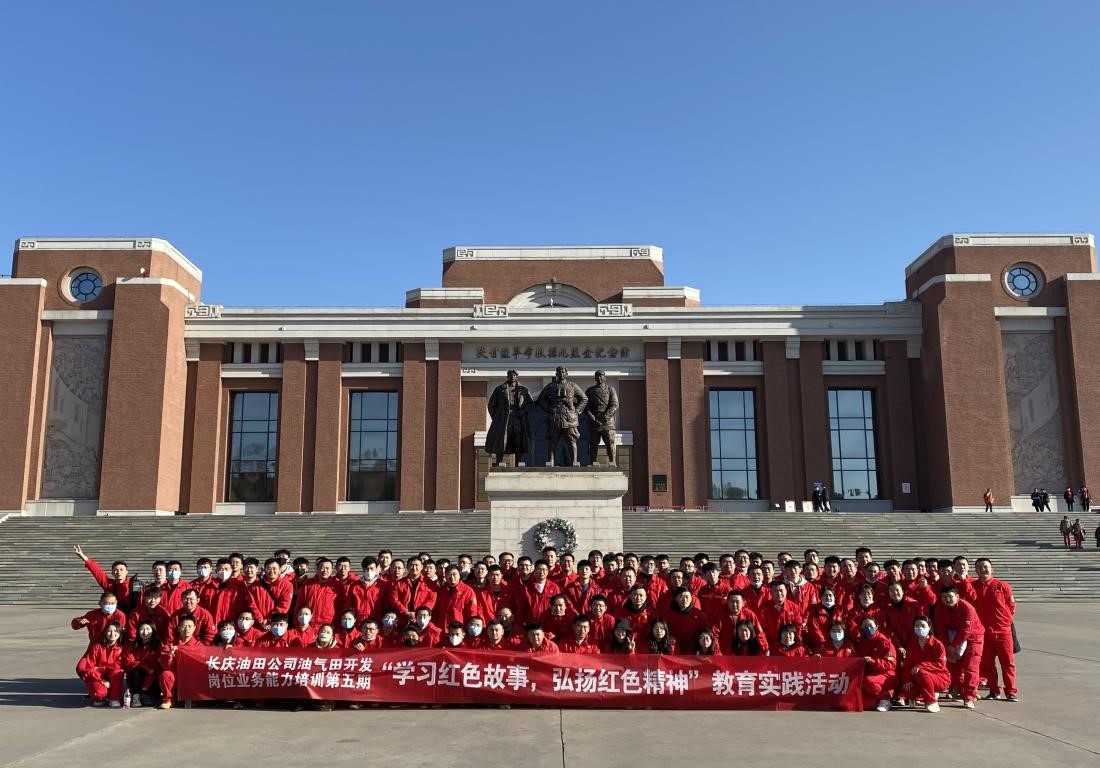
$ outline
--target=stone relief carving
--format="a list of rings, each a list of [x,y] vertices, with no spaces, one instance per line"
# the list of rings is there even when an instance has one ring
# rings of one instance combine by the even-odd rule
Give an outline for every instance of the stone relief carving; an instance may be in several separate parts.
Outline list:
[[[42,479],[41,498],[60,498],[95,499],[100,460],[99,452],[104,403],[106,341],[104,337],[62,337],[54,338]]]
[[[1045,487],[1055,495],[1067,482],[1063,449],[1062,428],[1053,335],[1049,332],[1010,332],[1001,334],[1004,354],[1006,387],[1015,487],[1015,493],[1027,495],[1036,487]]]

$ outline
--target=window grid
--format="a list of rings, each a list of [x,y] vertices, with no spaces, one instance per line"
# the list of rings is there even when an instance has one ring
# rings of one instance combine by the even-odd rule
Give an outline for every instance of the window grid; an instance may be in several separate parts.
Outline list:
[[[709,394],[710,449],[711,471],[711,498],[718,500],[759,499],[755,409],[755,394],[753,390],[711,389]]]
[[[350,396],[348,442],[348,471],[347,500],[352,501],[396,501],[398,435],[397,420],[397,392],[352,392]]]
[[[832,492],[834,498],[871,500],[879,498],[878,471],[876,453],[875,420],[873,390],[865,389],[829,389],[829,419],[833,485]]]
[[[227,499],[231,502],[269,502],[275,500],[279,395],[275,392],[237,392],[232,395],[230,442],[230,457]]]

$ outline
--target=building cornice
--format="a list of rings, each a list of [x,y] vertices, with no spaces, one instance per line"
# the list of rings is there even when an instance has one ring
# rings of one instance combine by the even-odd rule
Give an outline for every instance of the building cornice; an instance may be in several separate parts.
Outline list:
[[[663,260],[663,249],[657,246],[645,244],[641,245],[580,245],[566,246],[560,245],[538,246],[453,246],[443,250],[443,263],[470,261],[585,260],[635,260],[650,261],[660,264]]]
[[[1092,234],[1084,233],[976,233],[974,234],[950,234],[942,236],[906,267],[905,276],[909,277],[942,250],[952,247],[957,248],[993,246],[1019,248],[1023,247],[1080,246],[1094,247],[1094,238]]]
[[[100,250],[150,250],[164,253],[193,277],[201,281],[202,271],[170,243],[165,239],[147,237],[143,238],[60,238],[20,238],[15,245],[16,251],[49,250],[95,251]]]
[[[992,282],[992,276],[989,274],[947,274],[943,275],[937,275],[929,279],[913,292],[911,298],[916,299],[926,291],[936,285],[954,282]]]

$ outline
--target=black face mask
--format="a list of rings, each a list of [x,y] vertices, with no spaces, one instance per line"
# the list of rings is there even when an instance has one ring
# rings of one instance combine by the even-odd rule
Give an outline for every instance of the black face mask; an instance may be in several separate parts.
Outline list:
[[[418,645],[418,641],[407,637],[404,641],[404,645],[407,647],[414,647]]]

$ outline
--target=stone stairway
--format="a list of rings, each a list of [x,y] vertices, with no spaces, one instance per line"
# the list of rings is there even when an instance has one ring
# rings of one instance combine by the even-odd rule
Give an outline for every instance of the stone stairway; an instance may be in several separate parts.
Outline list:
[[[113,559],[125,559],[140,577],[147,578],[151,560],[172,557],[183,562],[185,577],[192,575],[198,556],[216,557],[235,550],[262,559],[284,545],[298,556],[350,556],[354,563],[384,547],[401,556],[424,550],[440,556],[469,552],[476,556],[486,552],[490,536],[487,511],[450,514],[262,517],[88,518],[10,518],[0,525],[0,604],[87,606],[95,602],[97,589],[70,547],[78,542],[106,568]],[[1064,552],[1057,529],[1060,516],[1028,513],[986,514],[764,514],[668,511],[624,511],[624,548],[641,553],[666,553],[674,557],[704,551],[714,557],[742,546],[772,558],[783,549],[798,555],[811,545],[825,554],[851,555],[858,545],[870,546],[879,560],[890,557],[967,555],[992,557],[999,575],[1011,581],[1020,600],[1089,599],[1100,596],[1100,555],[1090,535],[1084,552]],[[1085,521],[1091,535],[1097,516]]]

